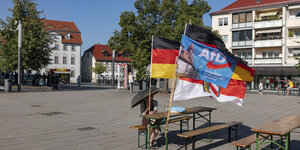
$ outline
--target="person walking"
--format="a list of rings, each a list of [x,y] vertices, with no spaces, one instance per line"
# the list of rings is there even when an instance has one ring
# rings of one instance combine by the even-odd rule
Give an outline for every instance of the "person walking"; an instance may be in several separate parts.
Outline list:
[[[81,78],[80,75],[78,75],[77,80],[77,87],[80,87]]]
[[[134,78],[131,72],[129,72],[128,78],[130,89],[130,93],[134,92],[133,91]]]
[[[292,81],[290,80],[289,79],[286,85],[287,89],[287,91],[286,95],[290,95],[289,94],[292,89],[294,85]]]
[[[263,84],[261,79],[259,85],[258,89],[258,93],[259,95],[263,95],[262,90],[263,92]]]

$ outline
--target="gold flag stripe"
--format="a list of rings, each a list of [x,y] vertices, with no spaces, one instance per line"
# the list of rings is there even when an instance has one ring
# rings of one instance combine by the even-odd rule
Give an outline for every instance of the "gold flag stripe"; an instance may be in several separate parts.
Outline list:
[[[175,69],[176,65],[174,64],[163,64],[153,63],[151,67],[151,78],[173,78],[173,75],[176,70]]]

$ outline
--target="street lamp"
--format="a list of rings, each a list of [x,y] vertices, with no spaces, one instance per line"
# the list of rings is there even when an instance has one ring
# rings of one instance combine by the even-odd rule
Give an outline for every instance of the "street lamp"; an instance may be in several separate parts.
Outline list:
[[[22,73],[21,68],[21,55],[22,39],[22,21],[20,20],[17,22],[19,23],[18,26],[18,92],[21,92],[21,77]],[[21,8],[21,12],[24,12],[24,1],[22,0],[18,0],[19,3],[21,7],[19,8]]]
[[[111,55],[113,55],[112,60],[112,89],[114,89],[114,81],[115,77],[114,79],[115,73],[115,50],[113,50],[113,54]]]

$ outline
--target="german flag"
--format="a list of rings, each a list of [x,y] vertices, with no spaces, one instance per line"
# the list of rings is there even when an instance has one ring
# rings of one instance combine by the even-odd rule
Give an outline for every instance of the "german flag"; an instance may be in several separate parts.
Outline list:
[[[180,43],[178,42],[163,38],[157,37],[158,36],[153,36],[152,43],[153,46],[152,51],[151,70],[151,78],[173,78],[174,71],[175,73],[176,71],[176,67],[175,63],[176,61],[176,57],[179,53]]]

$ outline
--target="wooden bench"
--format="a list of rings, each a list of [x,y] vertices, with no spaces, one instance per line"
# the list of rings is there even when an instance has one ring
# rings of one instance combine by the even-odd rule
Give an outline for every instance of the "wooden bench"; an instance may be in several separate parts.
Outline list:
[[[180,122],[180,133],[182,133],[182,127],[184,123],[187,127],[187,131],[189,131],[189,120],[193,117],[189,116],[182,116],[182,117],[170,119],[169,122],[170,123]]]
[[[226,128],[228,128],[228,140],[230,143],[231,139],[231,129],[234,130],[235,130],[235,137],[237,140],[237,127],[243,123],[241,122],[229,122],[231,123],[226,123],[218,125],[211,126],[195,130],[178,134],[176,135],[183,138],[185,138],[185,149],[187,150],[187,141],[188,139],[192,139],[192,148],[193,150],[195,149],[195,145],[196,139],[195,137],[202,134],[208,133],[219,130]],[[233,128],[234,127],[236,128]]]
[[[145,136],[145,141],[144,148],[147,149],[147,143],[148,131],[146,126],[140,125],[135,125],[137,126],[132,126],[129,128],[134,129],[138,131],[138,146],[139,148],[143,148],[143,146],[140,146],[140,136],[142,132]]]
[[[236,149],[239,150],[239,149],[242,150],[247,150],[245,149],[251,150],[251,144],[256,143],[256,134],[253,134],[249,136],[241,139],[232,143],[235,147],[236,145]],[[264,136],[259,136],[258,140],[260,141],[261,140],[267,137],[269,137],[269,135],[265,134],[262,135]]]

